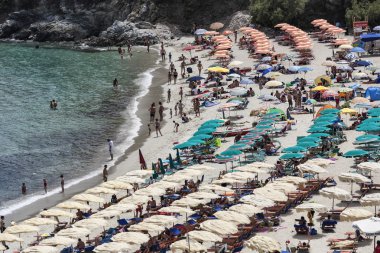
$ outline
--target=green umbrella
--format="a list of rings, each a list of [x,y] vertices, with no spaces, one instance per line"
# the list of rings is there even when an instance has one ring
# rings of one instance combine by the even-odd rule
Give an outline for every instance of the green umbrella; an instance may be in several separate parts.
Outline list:
[[[223,125],[224,124],[218,123],[208,123],[206,124],[202,124],[199,129],[206,128],[215,128],[215,129]]]
[[[261,120],[258,124],[272,124],[276,122],[272,119],[263,119],[265,120]]]
[[[212,119],[214,120],[209,120],[204,123],[204,124],[209,123],[223,123],[224,125],[225,121],[226,120],[218,119]]]
[[[175,166],[174,161],[171,154],[169,154],[169,163],[170,169],[175,169]]]
[[[307,136],[305,137],[304,137],[298,140],[297,142],[313,142],[318,143],[316,142],[321,142],[321,139],[317,137],[313,137]]]
[[[272,114],[277,115],[281,117],[285,117],[286,119],[286,116],[283,110],[282,110],[278,108],[272,108],[268,110],[266,114]]]
[[[278,159],[283,160],[298,159],[300,159],[304,157],[304,154],[300,153],[287,153],[285,154],[284,154]]]
[[[329,109],[325,109],[320,112],[321,115],[332,114],[337,114],[341,111],[339,109],[333,108],[327,108]]]
[[[193,147],[191,146],[199,145],[197,144],[196,143],[187,141],[187,142],[182,143],[177,145],[172,148],[175,149],[185,149]]]
[[[191,143],[193,143],[191,144],[198,145],[205,144],[205,141],[201,139],[194,137],[193,137],[186,142]]]
[[[300,146],[308,149],[318,147],[319,145],[318,143],[312,142],[299,142],[298,141],[297,146]]]
[[[264,130],[268,130],[273,128],[273,126],[271,125],[260,125],[256,126],[257,129]]]
[[[209,139],[213,138],[213,136],[208,134],[200,134],[195,136],[194,136],[190,139]]]
[[[369,142],[380,141],[380,136],[376,135],[368,134],[364,135],[362,135],[356,138],[355,140],[356,142],[360,142],[364,143]]]
[[[379,125],[367,124],[362,125],[362,124],[358,126],[356,130],[359,131],[369,132],[380,131],[380,127]]]
[[[315,122],[311,127],[311,128],[316,127],[324,127],[328,126],[333,125],[333,121],[317,121],[319,122]]]
[[[326,127],[314,127],[312,128],[311,128],[306,132],[311,133],[317,133],[326,132],[330,131],[330,129]]]
[[[233,149],[228,149],[220,154],[223,156],[232,156],[241,155],[242,153],[241,151]]]
[[[293,147],[289,147],[282,150],[283,153],[293,153],[306,152],[307,150],[307,149],[301,146],[291,146]]]
[[[372,123],[379,123],[380,122],[380,118],[379,118],[375,117],[377,118],[368,118],[364,120],[363,120],[361,124]]]
[[[182,163],[180,156],[179,149],[177,149],[176,154],[176,160],[178,165],[181,165]]]
[[[315,133],[311,134],[305,137],[314,137],[318,138],[325,137],[330,137],[330,134],[324,133]]]
[[[198,131],[194,133],[194,136],[202,134],[209,134],[214,132],[216,130],[213,128],[202,128],[204,129],[199,129]]]
[[[249,146],[243,143],[236,143],[238,144],[231,145],[229,148],[229,149],[238,150],[243,150],[249,148]]]
[[[333,122],[333,121],[337,120],[338,117],[336,115],[328,114],[329,115],[324,115],[319,117],[315,119],[314,118],[314,123],[324,121],[329,121]]]
[[[355,149],[353,150],[348,151],[342,155],[344,156],[342,157],[360,157],[370,154],[366,151],[361,149]]]

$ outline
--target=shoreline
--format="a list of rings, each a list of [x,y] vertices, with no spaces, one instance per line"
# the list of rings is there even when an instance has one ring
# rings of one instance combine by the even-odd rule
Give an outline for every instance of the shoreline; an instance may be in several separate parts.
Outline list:
[[[166,77],[164,73],[166,73],[164,64],[157,60],[154,67],[153,65],[154,70],[150,73],[153,77],[146,94],[137,98],[137,110],[135,114],[141,124],[137,132],[136,136],[129,140],[134,143],[124,151],[114,162],[109,168],[109,179],[111,179],[124,174],[127,172],[136,168],[129,169],[121,168],[118,165],[122,163],[136,151],[145,144],[148,138],[146,125],[148,124],[149,120],[145,109],[148,108],[152,100],[158,97],[163,97],[164,91],[162,87],[166,82]],[[74,184],[65,188],[64,195],[60,192],[44,197],[13,211],[9,214],[6,214],[7,223],[11,221],[21,221],[31,217],[37,214],[44,208],[50,208],[70,198],[75,195],[98,185],[102,183],[101,170],[99,170],[96,175]],[[71,185],[70,180],[65,185]],[[156,53],[156,50],[153,49],[151,53]],[[145,74],[148,69],[140,74]],[[91,170],[88,174],[92,174]],[[161,124],[164,125],[165,121]],[[105,161],[106,163],[110,161]]]

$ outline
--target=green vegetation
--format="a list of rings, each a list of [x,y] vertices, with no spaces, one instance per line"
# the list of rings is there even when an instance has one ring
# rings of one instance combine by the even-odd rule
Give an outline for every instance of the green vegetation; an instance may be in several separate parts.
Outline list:
[[[380,0],[371,1],[365,0],[353,0],[352,2],[352,6],[346,10],[346,23],[351,24],[354,17],[358,20],[365,20],[367,17],[370,24],[370,25],[375,26],[380,24]]]

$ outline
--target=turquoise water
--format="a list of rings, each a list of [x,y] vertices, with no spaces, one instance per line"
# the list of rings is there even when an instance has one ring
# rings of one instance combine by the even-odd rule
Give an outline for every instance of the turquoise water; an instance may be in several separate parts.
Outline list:
[[[88,177],[109,160],[106,138],[112,138],[115,143],[116,154],[121,154],[130,143],[132,138],[137,132],[139,125],[138,119],[134,115],[136,108],[136,97],[147,89],[151,77],[148,72],[142,73],[154,65],[158,55],[135,52],[132,58],[121,60],[116,52],[99,52],[93,53],[40,47],[38,50],[31,46],[16,44],[0,44],[0,162],[0,213],[2,212],[1,207],[7,206],[7,212],[38,195],[42,192],[42,179],[47,178],[49,190],[58,187],[60,174],[64,174],[66,182]],[[58,100],[58,110],[51,110],[48,103],[53,99]],[[29,195],[21,197],[21,185],[25,181]],[[115,77],[119,80],[120,89],[113,89],[112,82]]]

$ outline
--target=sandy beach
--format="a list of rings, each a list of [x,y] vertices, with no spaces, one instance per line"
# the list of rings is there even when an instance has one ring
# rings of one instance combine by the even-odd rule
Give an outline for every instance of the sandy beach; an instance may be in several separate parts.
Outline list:
[[[147,95],[140,99],[137,114],[141,121],[142,125],[135,140],[135,144],[125,151],[125,155],[110,169],[109,181],[131,171],[140,169],[139,158],[139,150],[140,148],[150,170],[152,162],[156,163],[158,158],[167,158],[170,152],[175,157],[175,151],[172,147],[177,143],[182,143],[189,139],[202,123],[208,120],[222,117],[219,105],[206,108],[202,107],[200,117],[195,117],[192,106],[192,96],[186,96],[190,93],[186,79],[179,78],[176,85],[167,83],[168,60],[157,65],[158,69],[153,72],[153,82]],[[298,245],[299,241],[310,241],[310,253],[329,252],[328,239],[335,238],[346,238],[345,232],[353,232],[352,222],[339,221],[333,233],[322,233],[316,213],[314,220],[318,235],[297,235],[294,228],[295,220],[302,216],[306,217],[306,213],[298,213],[292,208],[280,216],[280,225],[255,233],[259,235],[268,236],[278,241],[282,249],[286,249],[286,241],[290,241],[290,246]],[[56,195],[38,201],[17,211],[6,217],[7,227],[12,219],[18,223],[37,214],[44,208],[50,208],[75,195],[102,183],[102,178],[100,174],[99,177],[84,181],[80,185],[67,189],[64,195]],[[275,107],[286,111],[289,103],[265,102],[259,99],[258,95],[268,95],[277,90],[266,88],[260,90],[257,84],[247,86],[254,89],[256,96],[247,98],[249,102],[246,109],[230,112],[242,117],[234,122],[239,128],[252,127],[252,123],[258,121],[258,117],[250,116],[252,110],[264,110]],[[281,75],[276,80],[286,83],[290,82],[297,77],[303,77],[311,84],[316,76],[325,75],[326,67],[321,64],[332,55],[332,49],[325,43],[320,43],[313,39],[313,51],[314,58],[309,65],[313,70],[304,74]],[[313,123],[313,114],[292,114],[294,121],[293,129],[275,139],[281,143],[280,153],[283,148],[294,146],[297,142],[297,137],[308,135],[307,131]],[[350,191],[350,183],[341,182],[338,178],[339,173],[353,171],[354,159],[337,156],[335,163],[327,167],[327,173],[320,174],[321,178],[333,177],[337,182],[338,187]],[[163,102],[165,109],[164,121],[162,125],[162,136],[157,137],[152,125],[152,135],[148,136],[147,125],[149,121],[149,114],[148,110],[151,102]],[[180,62],[176,60],[183,54],[189,57],[189,53],[181,49],[195,39],[191,36],[176,41],[164,41],[166,53],[171,53],[176,69],[180,73]],[[232,52],[234,60],[243,61],[242,67],[252,67],[260,62],[249,57],[247,50],[239,48],[238,44],[233,43]],[[344,153],[355,148],[354,142],[356,137],[364,133],[354,130],[344,130],[347,140],[339,145],[340,152]],[[180,99],[179,91],[181,86],[184,91],[184,110],[191,119],[188,123],[182,123],[180,117],[174,115],[174,106]],[[218,61],[213,57],[205,56],[208,50],[196,51],[192,50],[192,57],[197,56],[203,65],[202,76],[207,77],[207,67]],[[209,183],[216,178],[221,171],[225,170],[225,164],[207,163],[204,164],[216,168],[214,172],[206,172],[204,183]],[[331,208],[331,200],[318,194],[314,194],[304,202],[309,203],[319,203]],[[357,253],[367,253],[372,252],[373,240],[369,239],[359,243]],[[271,38],[271,42],[277,53],[294,54],[288,46],[281,46]],[[223,138],[222,146],[216,150],[216,154],[220,154],[234,143],[234,137]],[[23,244],[25,249],[27,244],[36,239],[31,233],[20,235],[24,240]],[[280,156],[265,156],[265,163],[275,164]],[[51,233],[51,226],[41,226],[39,234]],[[380,66],[380,57],[367,58],[376,66]],[[372,173],[372,182],[380,183],[379,173]],[[90,239],[101,233],[101,229],[93,229],[90,235]],[[174,131],[173,120],[180,123],[178,134]],[[117,226],[116,217],[108,221],[111,227]],[[269,173],[259,174],[259,180],[268,179]],[[122,213],[120,218],[132,218],[132,213]],[[167,102],[167,89],[171,90],[171,103]],[[336,201],[336,207],[344,208],[346,203]],[[15,243],[9,243],[10,249],[16,249],[19,245]],[[332,90],[340,89],[340,84],[333,84]],[[98,204],[90,203],[93,210],[97,210]],[[349,207],[359,207],[360,203],[351,203]],[[354,191],[359,193],[359,186],[354,183]],[[193,71],[197,74],[197,65],[191,65]],[[125,195],[126,191],[117,192],[118,197]],[[255,252],[245,247],[241,252]],[[169,109],[173,109],[173,119],[169,115]],[[368,86],[380,86],[375,84],[368,85],[362,84],[364,89]],[[362,207],[372,212],[374,207]],[[226,103],[226,98],[219,101],[221,105]],[[344,123],[351,123],[343,116]],[[289,63],[284,61],[283,65],[287,67]],[[345,83],[346,87],[355,82]],[[315,106],[316,111],[321,107]],[[329,103],[334,105],[334,100]],[[226,126],[219,129],[225,130]],[[239,38],[243,35],[239,32]],[[353,37],[347,37],[350,41]],[[107,194],[106,198],[111,198]]]

